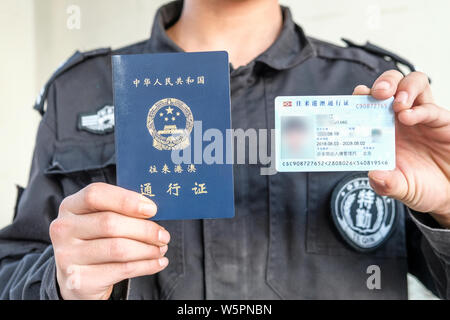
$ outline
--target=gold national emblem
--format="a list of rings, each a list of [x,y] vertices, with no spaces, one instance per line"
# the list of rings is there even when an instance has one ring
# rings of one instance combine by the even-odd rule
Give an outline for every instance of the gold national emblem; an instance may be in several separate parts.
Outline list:
[[[153,137],[153,146],[159,150],[172,150],[183,149],[189,146],[189,138],[193,127],[194,121],[192,113],[189,107],[181,100],[174,98],[165,98],[156,102],[149,110],[147,118],[147,127],[151,136]]]

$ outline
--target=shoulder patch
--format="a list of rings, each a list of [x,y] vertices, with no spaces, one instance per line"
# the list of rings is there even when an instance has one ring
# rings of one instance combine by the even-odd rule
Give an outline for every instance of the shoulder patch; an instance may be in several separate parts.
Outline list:
[[[78,129],[81,130],[96,134],[106,134],[114,131],[114,106],[106,105],[99,109],[95,112],[91,113],[83,113],[78,115]]]
[[[366,173],[359,173],[344,178],[335,188],[332,194],[331,203],[331,212],[334,223],[340,234],[349,245],[358,251],[363,252],[367,252],[374,251],[385,243],[392,233],[396,224],[397,215],[396,211],[395,200],[388,197],[377,195],[371,187]]]
[[[81,52],[77,51],[67,60],[59,66],[41,90],[35,102],[34,109],[38,111],[42,116],[45,112],[44,107],[48,91],[51,84],[55,79],[69,69],[87,59],[91,57],[95,57],[96,56],[109,54],[112,50],[109,48],[100,48],[102,49],[97,49],[85,52]]]

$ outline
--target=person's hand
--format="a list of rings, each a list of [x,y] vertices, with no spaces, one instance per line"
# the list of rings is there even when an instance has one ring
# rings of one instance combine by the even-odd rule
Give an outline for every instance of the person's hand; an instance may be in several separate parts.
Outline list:
[[[370,184],[378,194],[392,197],[401,201],[407,206],[416,211],[430,213],[443,227],[450,228],[450,111],[436,105],[433,99],[430,85],[426,75],[419,72],[414,72],[405,77],[399,71],[391,70],[382,74],[374,83],[371,89],[365,86],[357,86],[353,93],[357,95],[371,95],[375,98],[381,100],[395,96],[393,107],[396,117],[396,168],[392,171],[369,171]]]
[[[156,214],[157,208],[154,202],[139,194],[119,187],[102,183],[95,183],[64,199],[60,205],[58,217],[50,224],[50,235],[53,246],[56,265],[56,274],[61,296],[65,299],[108,299],[111,294],[113,285],[125,279],[157,273],[165,268],[168,264],[168,259],[163,255],[167,252],[170,235],[165,229],[154,222],[146,220]]]

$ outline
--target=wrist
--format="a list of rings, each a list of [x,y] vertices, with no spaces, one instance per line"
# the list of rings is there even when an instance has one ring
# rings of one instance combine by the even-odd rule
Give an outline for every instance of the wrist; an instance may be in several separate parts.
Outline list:
[[[450,211],[443,211],[448,213],[435,212],[431,212],[430,214],[439,224],[439,225],[443,227],[443,228],[450,229]]]

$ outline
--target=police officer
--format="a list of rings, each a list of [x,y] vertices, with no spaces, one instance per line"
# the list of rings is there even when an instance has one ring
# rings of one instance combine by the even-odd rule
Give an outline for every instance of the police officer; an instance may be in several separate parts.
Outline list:
[[[450,113],[434,103],[427,77],[417,71],[405,76],[397,70],[397,63],[409,64],[395,55],[370,44],[360,47],[350,43],[344,48],[305,36],[301,28],[293,22],[289,9],[279,6],[276,0],[216,1],[188,0],[173,2],[161,8],[156,15],[150,39],[115,51],[104,49],[75,54],[51,77],[35,107],[44,115],[39,128],[28,187],[20,195],[14,222],[0,232],[0,296],[4,299],[179,299],[260,298],[407,299],[406,272],[414,274],[430,289],[444,298],[450,297],[450,210]],[[349,172],[327,173],[280,173],[270,176],[260,176],[261,165],[234,165],[236,218],[220,220],[166,221],[157,223],[146,220],[158,211],[154,203],[133,192],[115,186],[115,170],[112,107],[111,54],[213,50],[229,50],[231,64],[232,123],[234,128],[270,129],[274,127],[274,98],[279,95],[368,94],[380,99],[395,96],[394,110],[397,118],[397,168],[393,171],[377,171],[362,175]],[[366,215],[378,217],[382,224],[377,227],[364,217],[357,217],[356,206],[350,202],[345,213],[350,219],[342,224],[342,202],[345,196],[363,193]],[[379,272],[380,283],[370,281],[371,272]]]

